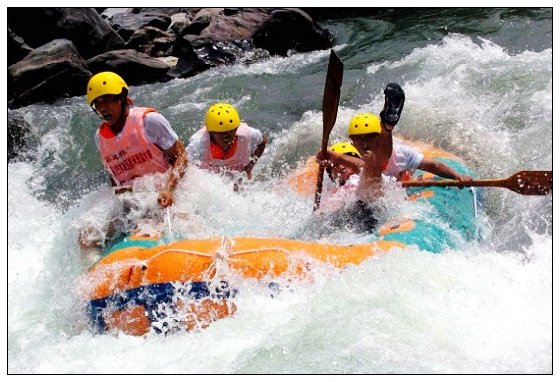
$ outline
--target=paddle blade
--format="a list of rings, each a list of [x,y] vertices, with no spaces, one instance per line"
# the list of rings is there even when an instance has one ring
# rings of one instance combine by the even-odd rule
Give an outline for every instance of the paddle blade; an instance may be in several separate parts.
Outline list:
[[[549,194],[552,190],[552,171],[521,171],[507,178],[507,188],[522,195],[544,195]]]
[[[325,153],[327,149],[329,137],[336,120],[340,96],[340,88],[342,84],[343,74],[343,64],[335,52],[331,50],[328,66],[323,97],[322,107],[323,121],[323,130],[321,147],[321,151]],[[320,165],[319,170],[316,187],[313,210],[315,211],[319,208],[322,189],[322,182],[324,170],[324,166]]]
[[[343,74],[343,64],[335,52],[331,50],[327,72],[324,91],[322,107],[323,119],[323,134],[322,149],[325,149],[328,144],[328,138],[336,120],[340,96],[340,89],[342,84]]]

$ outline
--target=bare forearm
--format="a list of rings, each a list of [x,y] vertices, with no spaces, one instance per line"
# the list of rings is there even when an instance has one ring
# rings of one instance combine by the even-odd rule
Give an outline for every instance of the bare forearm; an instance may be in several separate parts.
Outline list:
[[[329,152],[331,161],[333,165],[337,166],[341,165],[349,169],[355,173],[359,173],[364,167],[364,162],[362,159],[350,156],[350,155],[339,154],[331,152]]]
[[[444,178],[453,179],[459,179],[460,174],[450,167],[442,162],[431,160],[423,159],[418,168],[421,170],[429,172]]]
[[[257,159],[261,157],[263,153],[267,143],[267,138],[265,134],[263,134],[262,137],[263,137],[262,141],[257,147],[255,151],[252,156],[252,158],[254,158],[255,163]]]
[[[166,185],[166,189],[173,191],[179,181],[184,175],[185,172],[188,165],[188,158],[186,150],[182,142],[178,141],[167,154],[170,156],[172,162],[171,167],[169,171],[169,176]]]
[[[253,154],[252,154],[249,162],[245,168],[244,171],[251,171],[254,166],[258,160],[262,155],[264,152],[267,143],[267,139],[266,135],[263,134],[263,138],[262,142],[258,145]]]
[[[188,163],[186,152],[184,152],[183,155],[179,156],[174,163],[171,168],[169,172],[169,176],[167,181],[166,188],[170,190],[174,190],[176,186],[180,179],[184,176]]]

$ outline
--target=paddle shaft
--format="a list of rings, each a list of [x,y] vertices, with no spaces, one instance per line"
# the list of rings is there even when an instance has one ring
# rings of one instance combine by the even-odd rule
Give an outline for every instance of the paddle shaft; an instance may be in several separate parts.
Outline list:
[[[117,187],[113,187],[114,194],[119,194],[127,192],[129,192],[133,191],[133,190],[132,186],[119,186]]]
[[[465,181],[449,180],[435,181],[431,180],[423,181],[408,181],[401,183],[405,187],[426,187],[430,186],[445,187],[502,187],[523,195],[546,195],[552,191],[552,171],[521,171],[507,178],[491,180],[479,180]]]
[[[340,88],[342,83],[343,73],[343,64],[333,50],[331,50],[327,72],[324,91],[322,107],[323,121],[323,132],[321,146],[321,152],[325,155],[327,150],[329,137],[336,120],[340,96]],[[319,208],[322,189],[323,176],[325,168],[324,164],[320,163],[316,187],[313,210],[314,212]]]

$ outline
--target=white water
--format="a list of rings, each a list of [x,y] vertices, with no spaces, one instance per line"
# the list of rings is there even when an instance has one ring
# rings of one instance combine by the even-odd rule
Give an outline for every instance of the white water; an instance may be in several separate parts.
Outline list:
[[[272,299],[268,288],[247,279],[236,299],[238,313],[199,332],[160,336],[93,335],[86,327],[75,285],[82,271],[75,239],[77,228],[84,220],[99,221],[109,209],[111,197],[108,186],[85,194],[67,211],[35,197],[45,187],[33,164],[15,163],[8,165],[8,373],[494,373],[552,373],[552,197],[523,197],[507,190],[490,190],[486,195],[486,208],[481,220],[485,240],[436,255],[414,249],[396,250],[341,271],[318,266],[311,281],[300,281]],[[510,55],[491,43],[476,45],[468,38],[451,35],[444,43],[417,49],[400,61],[367,69],[372,76],[388,70],[406,74],[407,104],[397,131],[408,138],[433,142],[463,157],[483,177],[505,177],[520,169],[550,169],[552,165],[551,50]],[[319,146],[321,126],[320,113],[309,109],[289,130],[274,136],[254,174],[265,179],[249,184],[244,192],[232,194],[230,184],[191,168],[181,184],[175,212],[188,212],[199,224],[182,226],[178,218],[173,218],[174,228],[192,237],[249,235],[291,237],[298,234],[311,214],[311,202],[287,191],[278,180],[268,178],[267,171],[275,159],[298,152],[302,160]],[[342,106],[331,142],[343,137],[347,120],[357,112],[380,109],[381,96],[358,107]],[[68,122],[42,137],[41,152],[52,150],[52,144],[74,145],[78,143],[61,142]],[[34,119],[40,118],[41,110],[27,109]],[[301,60],[318,59],[316,55],[304,56]],[[313,142],[306,146],[302,136]],[[344,241],[334,235],[331,241]]]

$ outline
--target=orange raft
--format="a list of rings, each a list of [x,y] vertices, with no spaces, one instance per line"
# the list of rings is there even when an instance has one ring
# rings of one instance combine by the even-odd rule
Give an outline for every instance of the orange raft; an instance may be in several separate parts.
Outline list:
[[[320,262],[338,267],[359,264],[368,258],[392,249],[413,246],[436,254],[454,246],[459,234],[467,241],[476,237],[476,196],[472,189],[428,187],[407,189],[408,198],[419,203],[429,203],[434,216],[411,218],[404,215],[382,225],[367,244],[351,245],[336,245],[275,238],[236,237],[232,239],[213,238],[200,240],[188,240],[169,243],[158,235],[151,237],[137,233],[116,244],[83,276],[88,314],[94,328],[101,333],[114,330],[141,336],[149,332],[163,333],[204,328],[214,321],[234,314],[236,309],[234,301],[240,278],[261,280],[274,290],[281,278],[306,277],[313,263]],[[288,185],[303,195],[313,195],[318,171],[316,163],[312,160],[288,179]],[[427,157],[437,158],[463,173],[470,173],[459,157],[431,146],[413,143]],[[416,178],[427,178],[434,175],[417,171]]]
[[[304,276],[313,261],[329,263],[337,267],[357,264],[374,255],[395,248],[405,248],[401,242],[380,240],[373,243],[347,246],[324,244],[275,238],[258,238],[240,237],[233,239],[216,238],[199,240],[187,240],[165,245],[158,241],[151,241],[133,236],[126,240],[126,245],[110,253],[94,265],[85,276],[86,293],[88,297],[88,313],[93,326],[100,332],[115,330],[134,335],[144,335],[152,330],[158,333],[182,330],[190,330],[207,327],[211,322],[233,314],[236,308],[233,301],[236,291],[228,282],[236,275],[246,278],[264,279],[282,276]]]

